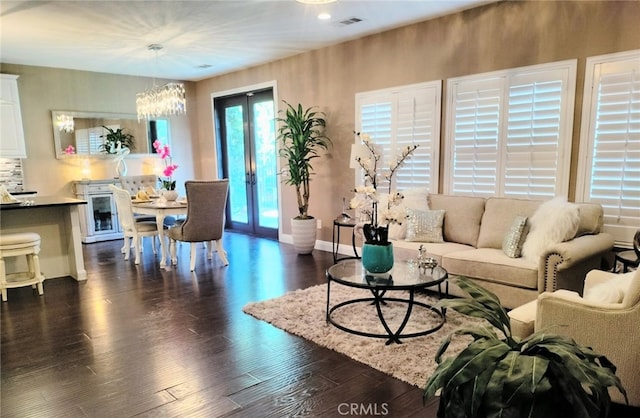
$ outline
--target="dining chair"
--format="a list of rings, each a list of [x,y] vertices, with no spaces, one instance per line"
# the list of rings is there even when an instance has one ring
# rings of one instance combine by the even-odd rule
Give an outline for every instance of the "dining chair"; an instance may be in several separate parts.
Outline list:
[[[150,188],[156,191],[158,184],[158,179],[156,175],[153,174],[149,175],[127,176],[120,176],[119,178],[122,188],[129,192],[130,195],[135,196],[139,190],[143,190],[147,191],[149,187]]]
[[[190,242],[190,270],[194,272],[197,248],[197,243],[202,242],[207,243],[208,260],[213,258],[213,248],[215,247],[218,254],[224,265],[229,264],[222,242],[225,222],[225,215],[228,191],[228,179],[208,181],[185,181],[187,204],[187,214],[184,222],[169,229],[167,233],[170,239],[170,251],[172,264],[177,264],[176,249],[176,241]]]
[[[131,197],[128,191],[113,185],[108,185],[113,194],[117,209],[119,222],[124,235],[124,244],[121,251],[125,254],[125,260],[129,260],[130,248],[133,247],[135,254],[135,264],[139,264],[140,260],[140,253],[142,250],[142,237],[152,237],[152,245],[153,253],[156,254],[155,237],[158,236],[156,221],[140,221],[135,219],[131,202]],[[133,241],[130,245],[129,239]]]

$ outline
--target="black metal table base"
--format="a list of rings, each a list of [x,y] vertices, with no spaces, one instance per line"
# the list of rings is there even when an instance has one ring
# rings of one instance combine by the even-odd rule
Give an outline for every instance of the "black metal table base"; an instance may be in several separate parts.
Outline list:
[[[340,222],[334,220],[333,226],[332,237],[332,250],[334,263],[344,260],[353,259],[360,259],[360,256],[358,254],[356,245],[355,240],[355,232],[356,231],[352,230],[352,238],[351,240],[354,256],[346,256],[340,257],[338,254],[340,243],[340,229],[343,227],[351,228],[355,228],[355,224]]]
[[[334,326],[346,332],[357,335],[374,338],[387,338],[386,345],[394,343],[401,344],[401,338],[411,338],[430,334],[440,329],[444,324],[446,320],[446,312],[431,305],[415,300],[415,295],[413,290],[409,291],[409,299],[389,297],[384,297],[386,290],[374,289],[370,289],[373,295],[371,298],[360,298],[342,302],[332,307],[329,306],[330,300],[329,301],[330,284],[327,291],[327,313],[326,320]],[[332,317],[332,313],[341,308],[358,303],[364,303],[376,305],[376,312],[387,334],[376,334],[350,328],[335,321]],[[431,328],[417,332],[407,333],[402,333],[410,319],[414,306],[418,306],[427,310],[435,314],[438,321],[436,325]],[[397,330],[393,331],[385,319],[380,305],[384,305],[388,302],[407,303],[407,309],[402,322]]]

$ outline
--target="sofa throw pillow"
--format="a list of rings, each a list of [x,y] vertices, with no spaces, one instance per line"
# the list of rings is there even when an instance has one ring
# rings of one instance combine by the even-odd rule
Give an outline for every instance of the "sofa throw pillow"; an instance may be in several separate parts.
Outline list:
[[[622,274],[607,281],[594,286],[585,291],[583,298],[588,301],[604,303],[622,303],[625,295],[633,279],[633,275],[629,274]]]
[[[425,210],[407,209],[408,217],[406,236],[406,241],[422,242],[439,243],[443,242],[443,225],[445,210]]]
[[[407,226],[407,208],[422,210],[429,209],[427,197],[428,197],[428,190],[425,188],[411,188],[398,191],[403,197],[401,203],[394,206],[391,209],[394,218],[399,220],[397,222],[389,224],[389,238],[393,240],[400,240],[405,239]],[[378,208],[388,208],[388,194],[381,194],[379,200]]]
[[[522,255],[528,260],[537,263],[541,255],[549,248],[553,245],[573,238],[575,235],[579,226],[580,218],[580,214],[578,205],[567,202],[565,198],[557,197],[541,204],[530,219],[529,222],[530,229],[522,248]]]
[[[527,227],[527,216],[518,215],[514,219],[508,231],[503,240],[502,247],[503,252],[510,258],[517,258],[521,257],[522,246],[526,237]]]

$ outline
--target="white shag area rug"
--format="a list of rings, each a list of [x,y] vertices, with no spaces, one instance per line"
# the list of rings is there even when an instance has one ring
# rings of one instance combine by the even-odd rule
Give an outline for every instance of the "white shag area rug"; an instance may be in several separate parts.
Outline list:
[[[326,322],[327,285],[323,284],[300,290],[289,292],[278,298],[248,304],[243,308],[244,312],[286,331],[338,352],[410,384],[423,388],[436,367],[435,355],[443,339],[458,328],[484,322],[479,320],[461,315],[451,309],[447,310],[446,321],[439,330],[425,336],[409,338],[401,338],[402,344],[384,345],[388,339],[364,337],[345,332]],[[377,315],[375,306],[368,303],[358,303],[338,309],[332,315],[333,320],[345,326],[371,333],[386,334]],[[430,328],[441,321],[436,315],[423,308],[415,306],[408,324],[403,333],[409,333]],[[371,291],[348,287],[335,283],[331,283],[331,306],[349,299],[371,297]],[[391,302],[383,308],[384,316],[394,332],[402,320],[406,311],[406,304]],[[463,337],[455,337],[446,353],[446,357],[459,352],[469,343],[470,339]],[[422,294],[416,294],[416,300],[432,305],[437,304],[437,298]],[[408,298],[408,292],[393,291],[387,293],[387,297]]]

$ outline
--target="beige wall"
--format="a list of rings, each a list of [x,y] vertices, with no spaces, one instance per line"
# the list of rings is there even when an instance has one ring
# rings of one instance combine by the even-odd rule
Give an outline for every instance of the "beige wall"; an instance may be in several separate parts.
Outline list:
[[[189,178],[215,178],[217,171],[213,129],[211,94],[273,81],[277,83],[277,97],[291,102],[317,106],[327,113],[328,133],[334,144],[330,153],[315,164],[317,175],[313,180],[310,213],[322,220],[324,226],[318,238],[325,241],[331,240],[331,221],[341,210],[341,197],[350,197],[355,174],[349,167],[349,149],[353,141],[355,94],[359,92],[440,79],[445,87],[447,78],[495,70],[577,58],[578,72],[574,127],[570,198],[574,196],[585,60],[589,56],[640,48],[640,2],[632,1],[524,1],[497,3],[303,54],[290,58],[194,83],[187,83],[188,112],[186,117],[173,117],[172,122],[173,149],[176,162],[181,166],[176,175],[179,184]],[[24,162],[25,186],[45,194],[71,194],[70,181],[79,178],[79,169],[68,161],[55,159],[50,110],[73,110],[135,113],[135,93],[150,87],[150,79],[144,78],[6,64],[2,64],[0,72],[20,75],[19,84],[28,155]],[[283,232],[290,234],[288,219],[297,213],[292,187],[282,187]],[[92,178],[106,178],[114,176],[112,163],[94,160]],[[129,159],[129,174],[138,174],[148,170],[143,162]],[[443,118],[447,108],[443,102]]]
[[[2,73],[19,75],[18,83],[27,152],[27,158],[23,160],[24,190],[35,190],[41,195],[72,195],[71,182],[80,179],[81,160],[77,158],[56,160],[51,115],[52,110],[80,111],[136,114],[135,94],[152,86],[152,80],[147,78],[9,64],[2,64],[0,68]],[[179,115],[170,119],[174,159],[180,167],[176,175],[179,184],[195,176],[191,129],[191,118],[197,120],[197,108],[189,103],[189,117]],[[91,179],[112,178],[116,176],[113,160],[91,158]],[[154,159],[131,155],[126,159],[129,175],[153,173]],[[194,98],[193,83],[187,83],[187,95]],[[158,79],[158,84],[166,82]]]
[[[575,195],[575,187],[585,59],[590,56],[640,48],[640,2],[606,1],[597,2],[581,1],[533,1],[496,3],[300,55],[242,71],[198,82],[196,86],[197,102],[200,117],[198,135],[203,142],[213,139],[210,94],[272,80],[277,82],[279,99],[308,106],[315,105],[327,113],[328,135],[333,141],[333,150],[315,164],[317,175],[312,182],[310,213],[322,219],[324,227],[318,239],[331,240],[331,221],[341,210],[341,196],[350,197],[354,181],[354,171],[349,168],[349,148],[353,141],[355,94],[359,92],[441,79],[446,92],[446,78],[568,59],[578,59],[578,72],[571,175],[570,198]],[[290,234],[288,219],[297,213],[292,187],[283,187],[283,231]],[[211,175],[214,171],[215,155],[203,151],[204,173]],[[443,121],[447,106],[443,102]]]

